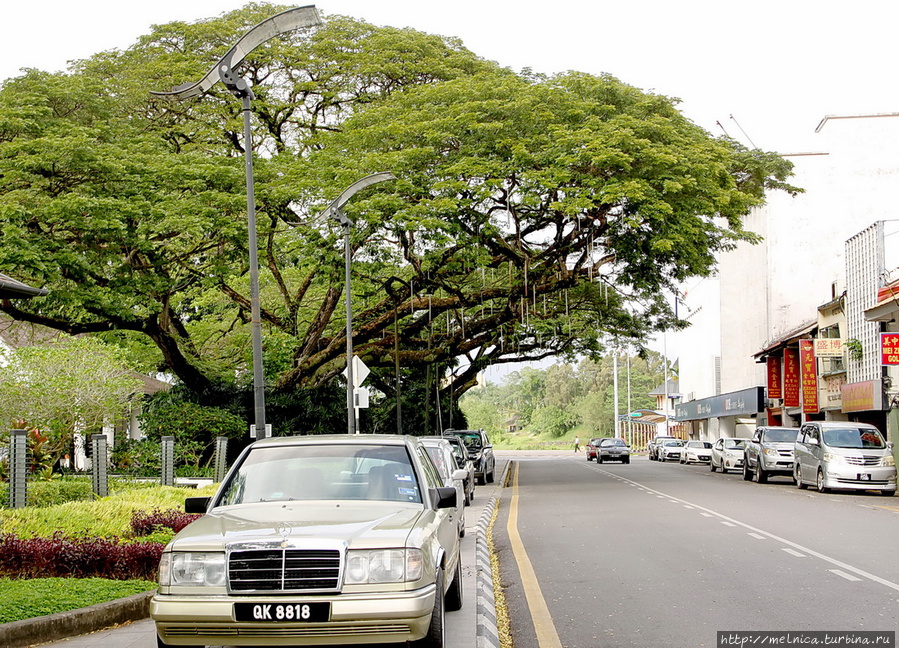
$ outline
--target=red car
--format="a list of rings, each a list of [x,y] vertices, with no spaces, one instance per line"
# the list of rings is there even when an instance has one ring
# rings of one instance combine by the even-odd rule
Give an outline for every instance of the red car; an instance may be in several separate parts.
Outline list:
[[[597,455],[597,447],[602,440],[602,438],[593,438],[586,444],[585,449],[587,461],[591,461],[596,459]]]

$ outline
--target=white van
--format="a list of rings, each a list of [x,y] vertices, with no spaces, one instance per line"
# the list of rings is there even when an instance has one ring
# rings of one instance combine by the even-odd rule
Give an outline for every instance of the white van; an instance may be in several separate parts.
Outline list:
[[[794,478],[799,489],[814,485],[820,493],[827,492],[831,489],[866,490],[878,490],[882,495],[893,496],[897,489],[897,472],[891,444],[886,442],[878,429],[873,425],[849,422],[821,421],[803,424],[794,447]]]

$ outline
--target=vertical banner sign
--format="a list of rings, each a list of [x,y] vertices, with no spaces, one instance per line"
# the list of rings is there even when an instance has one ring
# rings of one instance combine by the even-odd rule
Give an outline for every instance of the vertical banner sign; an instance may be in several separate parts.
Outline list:
[[[893,332],[891,333],[881,333],[881,341],[882,365],[899,365],[899,333]]]
[[[783,397],[782,389],[781,370],[781,358],[770,356],[766,358],[767,370],[767,382],[768,398],[775,398],[779,399]]]
[[[783,364],[783,405],[786,407],[799,407],[800,403],[799,392],[799,359],[798,350],[791,348],[784,349]]]
[[[814,352],[814,344],[813,340],[804,339],[799,341],[800,369],[800,373],[802,388],[802,412],[811,414],[818,413],[819,409],[819,399],[817,375],[817,363]]]

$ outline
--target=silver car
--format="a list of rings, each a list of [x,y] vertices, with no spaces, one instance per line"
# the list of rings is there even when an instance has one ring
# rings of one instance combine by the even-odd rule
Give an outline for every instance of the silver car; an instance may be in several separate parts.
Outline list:
[[[442,436],[435,436],[419,437],[423,440],[428,439],[444,439],[449,442],[456,458],[456,461],[460,468],[466,471],[466,477],[464,481],[465,505],[470,505],[474,498],[475,494],[475,483],[476,479],[475,472],[474,463],[462,439],[454,435],[448,435]]]
[[[630,463],[630,451],[629,447],[623,439],[617,438],[602,438],[596,448],[596,459],[598,464],[610,461],[619,461],[623,463]]]
[[[893,496],[897,488],[897,472],[891,446],[875,426],[861,423],[824,421],[806,423],[801,428],[794,450],[795,461],[794,476],[797,486],[801,489],[813,484],[823,494],[831,489],[866,490],[878,490],[882,495]]]
[[[710,462],[710,471],[714,472],[719,469],[725,474],[730,470],[742,470],[744,458],[744,446],[748,439],[740,438],[719,438],[712,446]]]
[[[660,442],[656,451],[659,462],[674,461],[680,461],[683,451],[684,441],[674,438],[669,439],[667,438]]]
[[[444,485],[420,440],[410,436],[340,434],[266,438],[246,447],[213,498],[187,498],[186,510],[206,514],[185,528],[164,548],[159,569],[159,586],[149,605],[160,646],[224,644],[239,646],[398,643],[410,641],[431,648],[444,647],[444,611],[459,609],[463,603],[460,540],[454,516],[458,490]]]
[[[460,538],[465,536],[465,522],[464,509],[466,497],[465,498],[464,482],[467,475],[466,471],[460,468],[458,464],[449,441],[444,438],[429,438],[425,437],[420,440],[427,451],[443,481],[443,485],[457,489],[457,503],[455,509],[455,517],[457,522]]]
[[[770,475],[783,475],[793,478],[794,454],[794,445],[800,428],[786,427],[758,426],[749,441],[744,447],[743,479],[747,481],[754,479],[758,483],[765,483]]]
[[[711,459],[712,444],[709,442],[692,440],[686,442],[683,449],[680,461],[683,464],[695,462],[700,463],[708,463]]]

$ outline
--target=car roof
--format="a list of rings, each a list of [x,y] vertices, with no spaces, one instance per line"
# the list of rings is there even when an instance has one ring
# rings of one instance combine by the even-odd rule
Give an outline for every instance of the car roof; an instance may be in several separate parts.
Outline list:
[[[410,435],[357,434],[332,434],[330,435],[303,435],[270,437],[255,441],[251,446],[258,447],[271,447],[301,445],[315,445],[330,444],[399,446],[417,442],[417,438]]]

